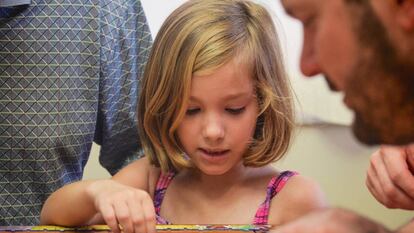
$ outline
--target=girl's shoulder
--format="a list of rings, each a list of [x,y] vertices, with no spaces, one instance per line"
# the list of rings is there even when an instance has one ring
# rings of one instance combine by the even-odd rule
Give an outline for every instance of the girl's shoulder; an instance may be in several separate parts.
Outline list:
[[[324,194],[318,183],[311,179],[299,174],[297,174],[290,177],[279,192],[272,201],[269,217],[269,223],[279,225],[293,220],[314,210],[326,207],[327,205],[326,199]]]
[[[118,180],[116,181],[147,191],[152,197],[153,191],[154,193],[156,183],[159,177],[161,172],[160,168],[156,167],[150,163],[149,159],[145,156],[132,162],[126,166],[113,176],[113,179]]]
[[[280,198],[288,198],[297,202],[305,202],[311,199],[316,199],[323,196],[321,189],[318,183],[312,179],[299,174],[296,174],[291,176],[282,189],[279,194]]]

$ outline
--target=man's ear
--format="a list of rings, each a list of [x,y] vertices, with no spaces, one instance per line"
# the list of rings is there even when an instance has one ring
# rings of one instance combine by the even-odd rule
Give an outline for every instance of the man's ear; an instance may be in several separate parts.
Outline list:
[[[414,0],[397,0],[398,5],[397,18],[397,22],[401,25],[404,30],[409,31],[414,31]]]

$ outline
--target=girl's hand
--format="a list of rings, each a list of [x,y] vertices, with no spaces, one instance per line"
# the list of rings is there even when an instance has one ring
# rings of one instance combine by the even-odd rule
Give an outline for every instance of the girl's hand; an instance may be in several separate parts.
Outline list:
[[[120,183],[113,180],[101,180],[93,183],[88,187],[87,192],[88,196],[93,200],[96,210],[99,212],[106,223],[114,233],[119,233],[121,230],[126,233],[155,233],[155,226],[156,222],[155,217],[155,212],[152,199],[147,192]]]

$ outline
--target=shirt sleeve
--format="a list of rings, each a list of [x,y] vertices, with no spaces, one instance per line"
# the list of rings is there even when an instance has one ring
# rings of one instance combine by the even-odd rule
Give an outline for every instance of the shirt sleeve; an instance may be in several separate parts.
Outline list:
[[[100,56],[101,65],[99,91],[99,101],[97,125],[95,133],[95,142],[101,146],[99,160],[102,166],[106,168],[111,174],[115,173],[126,164],[138,158],[142,155],[141,146],[138,135],[136,114],[139,85],[139,81],[143,73],[145,64],[147,60],[152,43],[152,39],[144,12],[140,1],[132,0],[101,0],[100,21],[101,30],[100,41],[101,45]]]
[[[31,4],[31,0],[0,0],[0,7],[11,7],[23,5],[29,5]]]

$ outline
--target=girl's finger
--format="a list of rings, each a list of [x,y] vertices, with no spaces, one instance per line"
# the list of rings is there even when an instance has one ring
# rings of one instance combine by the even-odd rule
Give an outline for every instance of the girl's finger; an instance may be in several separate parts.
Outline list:
[[[121,202],[117,202],[114,206],[115,213],[119,224],[122,226],[122,231],[125,233],[133,233],[134,231],[133,225],[131,219],[131,215],[127,203],[123,201],[119,201]]]
[[[109,205],[102,205],[99,210],[100,211],[105,222],[111,230],[114,233],[120,233],[120,230],[118,226],[118,222],[116,216],[115,217],[115,212],[112,206],[112,205],[107,204]]]

